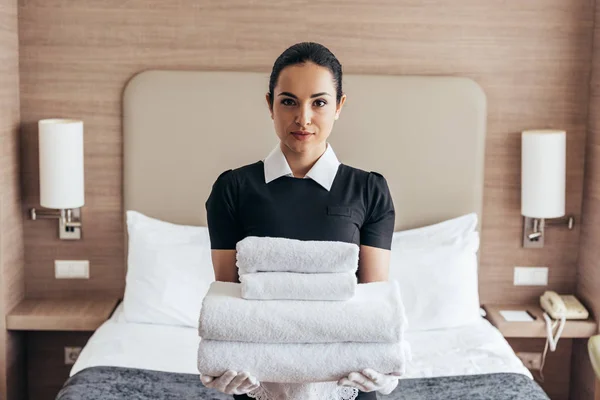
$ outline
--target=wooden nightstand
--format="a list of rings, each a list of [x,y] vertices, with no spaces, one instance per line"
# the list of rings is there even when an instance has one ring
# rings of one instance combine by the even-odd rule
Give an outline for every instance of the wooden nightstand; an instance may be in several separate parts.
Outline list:
[[[543,315],[543,311],[539,305],[534,304],[528,305],[483,305],[486,312],[486,318],[497,328],[498,328],[505,338],[546,338],[546,324]],[[585,320],[567,320],[563,331],[560,338],[588,338],[597,333],[597,324],[592,318]],[[500,313],[500,310],[512,310],[527,311],[534,319],[534,321],[524,322],[520,322],[506,321]]]
[[[542,309],[539,304],[517,305],[493,305],[483,305],[486,312],[486,318],[501,332],[517,355],[523,360],[525,365],[534,358],[539,358],[544,349],[546,338],[546,327]],[[555,352],[548,351],[543,369],[544,379],[543,383],[539,378],[539,371],[530,368],[533,375],[552,400],[568,400],[570,391],[571,356],[573,344],[581,345],[597,332],[597,324],[592,318],[585,320],[567,320]],[[534,319],[533,321],[523,322],[506,321],[499,310],[527,311]]]
[[[68,377],[79,350],[83,347],[96,329],[109,318],[119,301],[117,297],[95,297],[91,298],[53,299],[25,299],[20,303],[7,315],[6,320],[7,330],[22,331],[25,339],[27,366],[27,376],[28,398],[32,400],[54,400],[58,392]]]

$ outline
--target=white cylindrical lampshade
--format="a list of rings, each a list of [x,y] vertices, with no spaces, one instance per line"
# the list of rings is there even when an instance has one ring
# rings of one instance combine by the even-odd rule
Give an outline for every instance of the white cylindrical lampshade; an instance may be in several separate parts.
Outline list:
[[[566,157],[566,132],[561,130],[528,130],[522,132],[522,165],[521,196],[521,215],[532,218],[556,218],[564,216],[565,212]]]
[[[39,135],[39,162],[40,184],[40,204],[44,207],[55,209],[63,209],[78,208],[84,205],[84,166],[83,143],[83,122],[79,120],[59,119],[47,119],[38,121]]]

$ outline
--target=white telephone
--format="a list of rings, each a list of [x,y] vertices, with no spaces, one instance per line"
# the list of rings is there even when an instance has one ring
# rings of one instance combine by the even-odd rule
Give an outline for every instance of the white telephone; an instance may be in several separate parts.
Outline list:
[[[565,319],[587,319],[589,315],[588,311],[586,309],[576,297],[572,295],[559,295],[553,291],[547,291],[540,297],[540,306],[548,313],[550,317],[556,320],[560,320],[564,314]]]

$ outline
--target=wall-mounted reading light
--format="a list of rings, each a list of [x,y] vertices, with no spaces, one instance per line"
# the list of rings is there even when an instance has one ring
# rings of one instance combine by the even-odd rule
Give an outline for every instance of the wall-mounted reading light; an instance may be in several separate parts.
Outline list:
[[[575,222],[572,216],[564,217],[565,210],[566,150],[566,132],[562,130],[527,130],[522,132],[522,169],[521,192],[521,213],[524,217],[523,238],[523,247],[539,248],[544,246],[544,234],[545,228],[551,225],[566,225],[571,230]]]
[[[84,205],[84,173],[83,150],[83,122],[79,120],[63,119],[47,119],[38,121],[39,135],[39,164],[40,186],[40,205],[51,210],[30,209],[32,220],[43,218],[59,219],[59,238],[64,239],[81,239],[81,231],[80,208]]]

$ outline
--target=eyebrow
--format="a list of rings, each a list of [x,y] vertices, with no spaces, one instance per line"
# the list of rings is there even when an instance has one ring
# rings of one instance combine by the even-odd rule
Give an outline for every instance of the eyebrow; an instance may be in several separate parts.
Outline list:
[[[289,92],[282,92],[277,96],[287,96],[297,99],[299,98],[295,95]],[[319,97],[324,95],[331,96],[329,93],[325,92],[319,92],[321,93],[316,93],[310,96],[312,98],[314,98]]]

